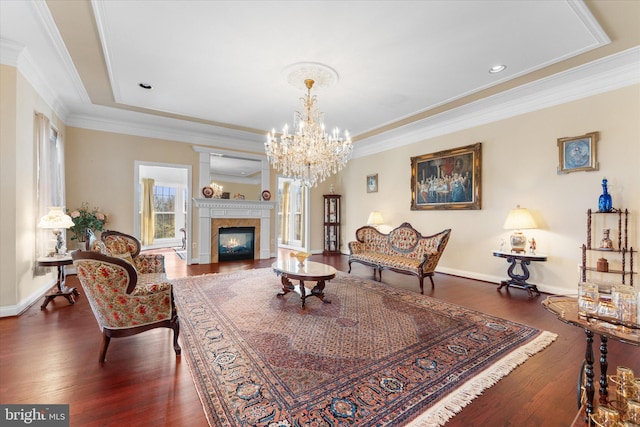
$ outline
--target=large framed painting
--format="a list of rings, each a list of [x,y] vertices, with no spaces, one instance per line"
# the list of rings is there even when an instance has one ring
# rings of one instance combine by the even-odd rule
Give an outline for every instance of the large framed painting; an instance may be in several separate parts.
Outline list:
[[[580,136],[574,137],[559,138],[557,141],[559,152],[559,159],[558,174],[562,174],[580,171],[594,171],[598,169],[596,154],[596,145],[600,135],[597,131]]]
[[[464,209],[470,210],[481,209],[481,142],[471,145],[411,158],[411,210]]]

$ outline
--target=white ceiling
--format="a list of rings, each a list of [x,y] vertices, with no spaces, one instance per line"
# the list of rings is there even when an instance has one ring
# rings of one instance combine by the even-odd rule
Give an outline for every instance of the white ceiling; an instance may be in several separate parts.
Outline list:
[[[347,129],[361,147],[390,131],[418,122],[455,101],[478,94],[486,96],[510,89],[506,83],[610,43],[609,39],[582,0],[452,1],[185,1],[119,0],[82,2],[91,13],[82,16],[76,2],[0,1],[1,61],[28,70],[27,78],[70,126],[98,128],[110,120],[115,131],[156,136],[205,145],[215,145],[259,152],[266,132],[290,122],[304,92],[286,83],[281,71],[293,63],[308,61],[324,63],[336,70],[340,78],[335,85],[316,92],[328,127]],[[96,96],[101,69],[104,73],[110,100],[105,101]],[[489,74],[489,68],[500,63],[508,66],[503,73]],[[197,136],[189,140],[177,134],[187,130]],[[139,82],[153,85],[152,91],[139,88]],[[94,60],[96,51],[104,62]]]
[[[287,84],[281,74],[283,69],[292,64],[307,61],[319,62],[334,68],[339,76],[338,84],[317,93],[329,127],[338,126],[355,136],[578,54],[598,46],[598,28],[581,18],[586,9],[583,4],[563,1],[198,1],[194,2],[160,1],[102,1],[93,3],[116,103],[250,128],[264,133],[290,122],[304,92]],[[508,65],[503,73],[492,75],[487,70],[496,63]],[[153,90],[140,89],[139,82],[151,83]]]

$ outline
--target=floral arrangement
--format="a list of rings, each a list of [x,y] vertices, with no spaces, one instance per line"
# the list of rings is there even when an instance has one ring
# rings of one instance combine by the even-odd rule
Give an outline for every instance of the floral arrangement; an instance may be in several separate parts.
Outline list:
[[[69,228],[72,234],[71,240],[77,240],[81,242],[85,242],[85,237],[86,229],[89,228],[95,231],[102,231],[104,225],[108,219],[105,213],[101,212],[100,208],[96,207],[90,209],[88,203],[83,202],[80,208],[73,210],[67,209],[67,213],[71,218],[74,224],[75,225]]]

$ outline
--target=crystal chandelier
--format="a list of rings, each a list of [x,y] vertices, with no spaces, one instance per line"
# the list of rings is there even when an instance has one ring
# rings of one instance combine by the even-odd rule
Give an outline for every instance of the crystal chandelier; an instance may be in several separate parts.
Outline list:
[[[323,120],[323,114],[318,109],[316,96],[311,94],[311,89],[315,81],[309,78],[304,80],[307,91],[306,97],[301,98],[303,108],[302,112],[296,111],[294,118],[294,134],[290,134],[286,124],[278,141],[274,130],[268,134],[265,144],[265,150],[269,160],[275,169],[281,171],[284,175],[301,181],[303,186],[312,187],[323,181],[331,174],[335,174],[344,167],[351,155],[353,148],[349,134],[346,130],[343,138],[336,127],[330,134],[325,131]]]

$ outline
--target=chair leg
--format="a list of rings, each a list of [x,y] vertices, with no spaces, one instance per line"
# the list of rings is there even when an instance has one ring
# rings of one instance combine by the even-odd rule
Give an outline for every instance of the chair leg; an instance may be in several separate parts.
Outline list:
[[[433,289],[435,287],[433,277],[433,275],[429,276],[431,282],[432,288]]]
[[[348,274],[352,273],[351,272],[351,261],[349,261],[348,264]]]
[[[423,276],[419,276],[419,282],[421,294],[424,294],[423,283],[424,278]]]
[[[106,358],[106,354],[110,341],[111,337],[107,335],[106,331],[103,331],[103,337],[102,344],[99,357],[99,363],[103,364],[104,363],[105,363]]]
[[[174,350],[177,356],[181,355],[181,348],[179,344],[178,343],[178,339],[180,331],[179,319],[176,315],[172,320],[171,325],[172,330],[173,328],[173,342]]]

